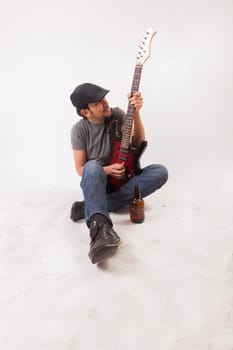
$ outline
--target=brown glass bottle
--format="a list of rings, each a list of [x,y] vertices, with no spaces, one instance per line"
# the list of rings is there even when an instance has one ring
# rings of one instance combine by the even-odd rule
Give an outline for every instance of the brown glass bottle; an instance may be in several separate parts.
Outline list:
[[[134,223],[141,223],[143,222],[145,217],[144,210],[144,201],[142,198],[140,189],[138,185],[136,185],[135,188],[135,195],[133,200],[131,201],[130,206],[130,220]]]

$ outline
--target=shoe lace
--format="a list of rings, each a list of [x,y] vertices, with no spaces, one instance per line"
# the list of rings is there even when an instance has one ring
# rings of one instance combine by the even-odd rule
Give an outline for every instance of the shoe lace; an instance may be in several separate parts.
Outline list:
[[[93,221],[92,232],[92,241],[93,241],[100,235],[102,239],[109,240],[110,236],[115,240],[118,240],[119,238],[113,229],[111,225],[104,222],[101,222]]]
[[[98,228],[97,233],[98,235],[98,232],[101,232],[103,238],[107,240],[109,238],[109,234],[111,233],[109,229],[109,225],[108,225],[101,223]]]
[[[95,221],[93,222],[92,231],[92,241],[95,240],[98,235],[101,234],[102,238],[106,239],[106,240],[108,239],[109,231],[108,229],[109,225],[107,225],[104,223],[98,223]]]

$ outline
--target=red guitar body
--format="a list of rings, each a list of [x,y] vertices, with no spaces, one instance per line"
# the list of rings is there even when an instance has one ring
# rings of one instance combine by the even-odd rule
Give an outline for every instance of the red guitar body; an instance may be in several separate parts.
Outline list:
[[[119,180],[114,178],[110,176],[108,176],[108,186],[111,191],[115,191],[116,190],[129,181],[133,176],[138,175],[141,173],[140,165],[139,160],[147,145],[147,141],[143,141],[138,148],[134,148],[131,144],[128,150],[121,149],[121,141],[119,140],[115,140],[113,144],[113,148],[112,155],[110,160],[110,164],[119,163],[124,163],[125,167],[125,175],[123,179]]]

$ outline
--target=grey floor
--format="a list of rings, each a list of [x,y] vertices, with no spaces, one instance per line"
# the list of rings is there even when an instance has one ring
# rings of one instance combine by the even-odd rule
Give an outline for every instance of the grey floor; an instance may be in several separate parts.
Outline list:
[[[146,219],[143,224],[131,224],[127,209],[112,215],[116,230],[123,241],[117,254],[100,266],[92,265],[88,259],[89,239],[85,222],[73,223],[69,218],[70,203],[82,194],[74,188],[56,188],[48,190],[36,190],[23,192],[3,193],[0,203],[1,216],[0,257],[0,348],[6,350],[36,350],[108,349],[210,350],[233,350],[233,258],[232,201],[232,168],[225,171],[206,178],[201,184],[191,179],[185,183],[175,183],[171,176],[166,186],[155,194],[145,199]]]

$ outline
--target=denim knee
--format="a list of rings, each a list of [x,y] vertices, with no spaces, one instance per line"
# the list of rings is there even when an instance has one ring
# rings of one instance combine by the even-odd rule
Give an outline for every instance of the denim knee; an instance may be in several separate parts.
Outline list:
[[[168,172],[167,168],[163,165],[160,164],[159,166],[159,170],[160,178],[161,186],[167,182],[168,178]]]
[[[94,160],[90,160],[86,162],[83,169],[83,176],[97,176],[98,174],[105,175],[105,174],[102,167],[99,163],[98,161]]]
[[[104,171],[102,166],[95,160],[88,160],[90,161],[86,162],[83,168],[83,173],[81,183],[89,179],[89,180],[93,179],[94,181],[95,182],[99,180],[106,182],[106,175]]]
[[[148,168],[148,172],[151,174],[151,178],[155,180],[151,180],[154,181],[156,183],[156,187],[159,188],[167,182],[168,178],[168,171],[166,167],[164,165],[160,164],[152,164],[145,168]]]

